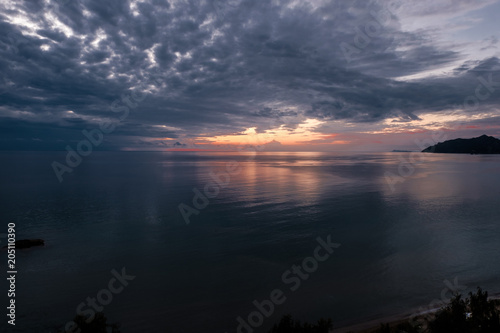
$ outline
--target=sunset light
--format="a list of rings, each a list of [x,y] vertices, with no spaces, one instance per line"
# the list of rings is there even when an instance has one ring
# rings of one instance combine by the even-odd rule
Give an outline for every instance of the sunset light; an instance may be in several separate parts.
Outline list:
[[[2,333],[72,332],[87,333],[223,333],[500,333],[500,0],[0,0],[0,259],[4,277],[0,285],[3,304]]]

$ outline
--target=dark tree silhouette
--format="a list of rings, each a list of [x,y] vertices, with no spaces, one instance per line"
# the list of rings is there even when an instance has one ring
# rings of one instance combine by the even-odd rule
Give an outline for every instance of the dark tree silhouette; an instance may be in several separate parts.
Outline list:
[[[496,333],[500,332],[500,321],[499,312],[496,308],[496,303],[493,301],[488,301],[488,293],[483,291],[479,286],[476,294],[470,293],[468,298],[463,300],[460,295],[455,295],[449,305],[437,312],[435,319],[429,323],[429,328],[431,333],[446,333],[450,332],[463,333]]]
[[[285,315],[278,324],[273,327],[268,333],[328,333],[333,326],[331,319],[321,319],[314,325],[307,323],[307,322],[303,324],[299,321],[293,320],[290,315]]]
[[[120,333],[119,329],[117,324],[107,324],[107,319],[102,312],[97,312],[93,320],[87,323],[87,316],[77,315],[73,320],[78,326],[81,331],[78,332],[82,333],[109,333],[110,331],[108,328],[111,328],[112,333]]]

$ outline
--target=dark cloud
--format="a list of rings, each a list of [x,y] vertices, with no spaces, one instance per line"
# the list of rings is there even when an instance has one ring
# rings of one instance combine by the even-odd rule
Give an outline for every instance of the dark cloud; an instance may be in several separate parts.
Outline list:
[[[0,69],[3,73],[0,83],[0,124],[3,130],[0,139],[0,149],[64,149],[66,144],[81,140],[81,129],[98,127],[99,123],[111,119],[117,124],[116,131],[108,135],[102,147],[115,148],[140,145],[157,145],[155,138],[188,138],[215,133],[236,133],[251,126],[261,131],[276,125],[283,125],[292,128],[307,118],[356,122],[375,122],[399,114],[402,120],[418,119],[419,112],[437,112],[453,108],[475,91],[479,76],[491,73],[496,83],[500,80],[497,58],[477,62],[466,62],[449,76],[401,82],[394,78],[432,70],[457,61],[459,54],[436,44],[427,32],[403,32],[395,13],[378,2],[346,1],[328,1],[316,7],[310,2],[234,0],[201,2],[191,0],[161,1],[86,0],[53,2],[23,1],[4,6],[0,19]],[[498,103],[499,95],[492,94],[487,100],[481,100],[481,107],[490,108]],[[120,120],[116,107],[129,108],[129,114]],[[348,60],[343,46],[347,45],[355,50]],[[173,147],[185,144],[180,140],[168,143]],[[136,99],[129,97],[141,93],[148,97]]]

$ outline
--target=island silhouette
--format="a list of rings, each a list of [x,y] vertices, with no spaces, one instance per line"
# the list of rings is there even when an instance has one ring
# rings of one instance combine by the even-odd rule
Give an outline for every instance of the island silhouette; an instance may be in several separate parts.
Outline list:
[[[446,141],[438,143],[435,145],[426,148],[421,152],[440,153],[452,153],[475,154],[500,154],[500,140],[492,136],[482,135],[483,136],[468,139],[464,139],[460,138]]]

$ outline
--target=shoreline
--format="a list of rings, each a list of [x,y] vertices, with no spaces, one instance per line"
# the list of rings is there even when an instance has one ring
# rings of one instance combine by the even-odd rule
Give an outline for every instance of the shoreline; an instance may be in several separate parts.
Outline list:
[[[364,321],[359,323],[353,324],[347,325],[349,326],[334,327],[332,333],[369,333],[380,328],[382,324],[388,324],[392,327],[399,324],[403,323],[408,322],[413,318],[413,320],[431,315],[439,310],[441,307],[432,309],[425,311],[417,313],[419,314],[414,315],[416,312],[392,315],[369,320]]]
[[[370,333],[380,328],[382,324],[387,324],[391,327],[407,322],[413,321],[424,320],[432,318],[436,312],[440,310],[445,304],[440,306],[430,307],[424,311],[416,311],[408,313],[397,314],[364,321],[360,323],[347,325],[349,326],[334,327],[332,333]],[[500,300],[500,293],[496,293],[488,297],[488,300]]]

